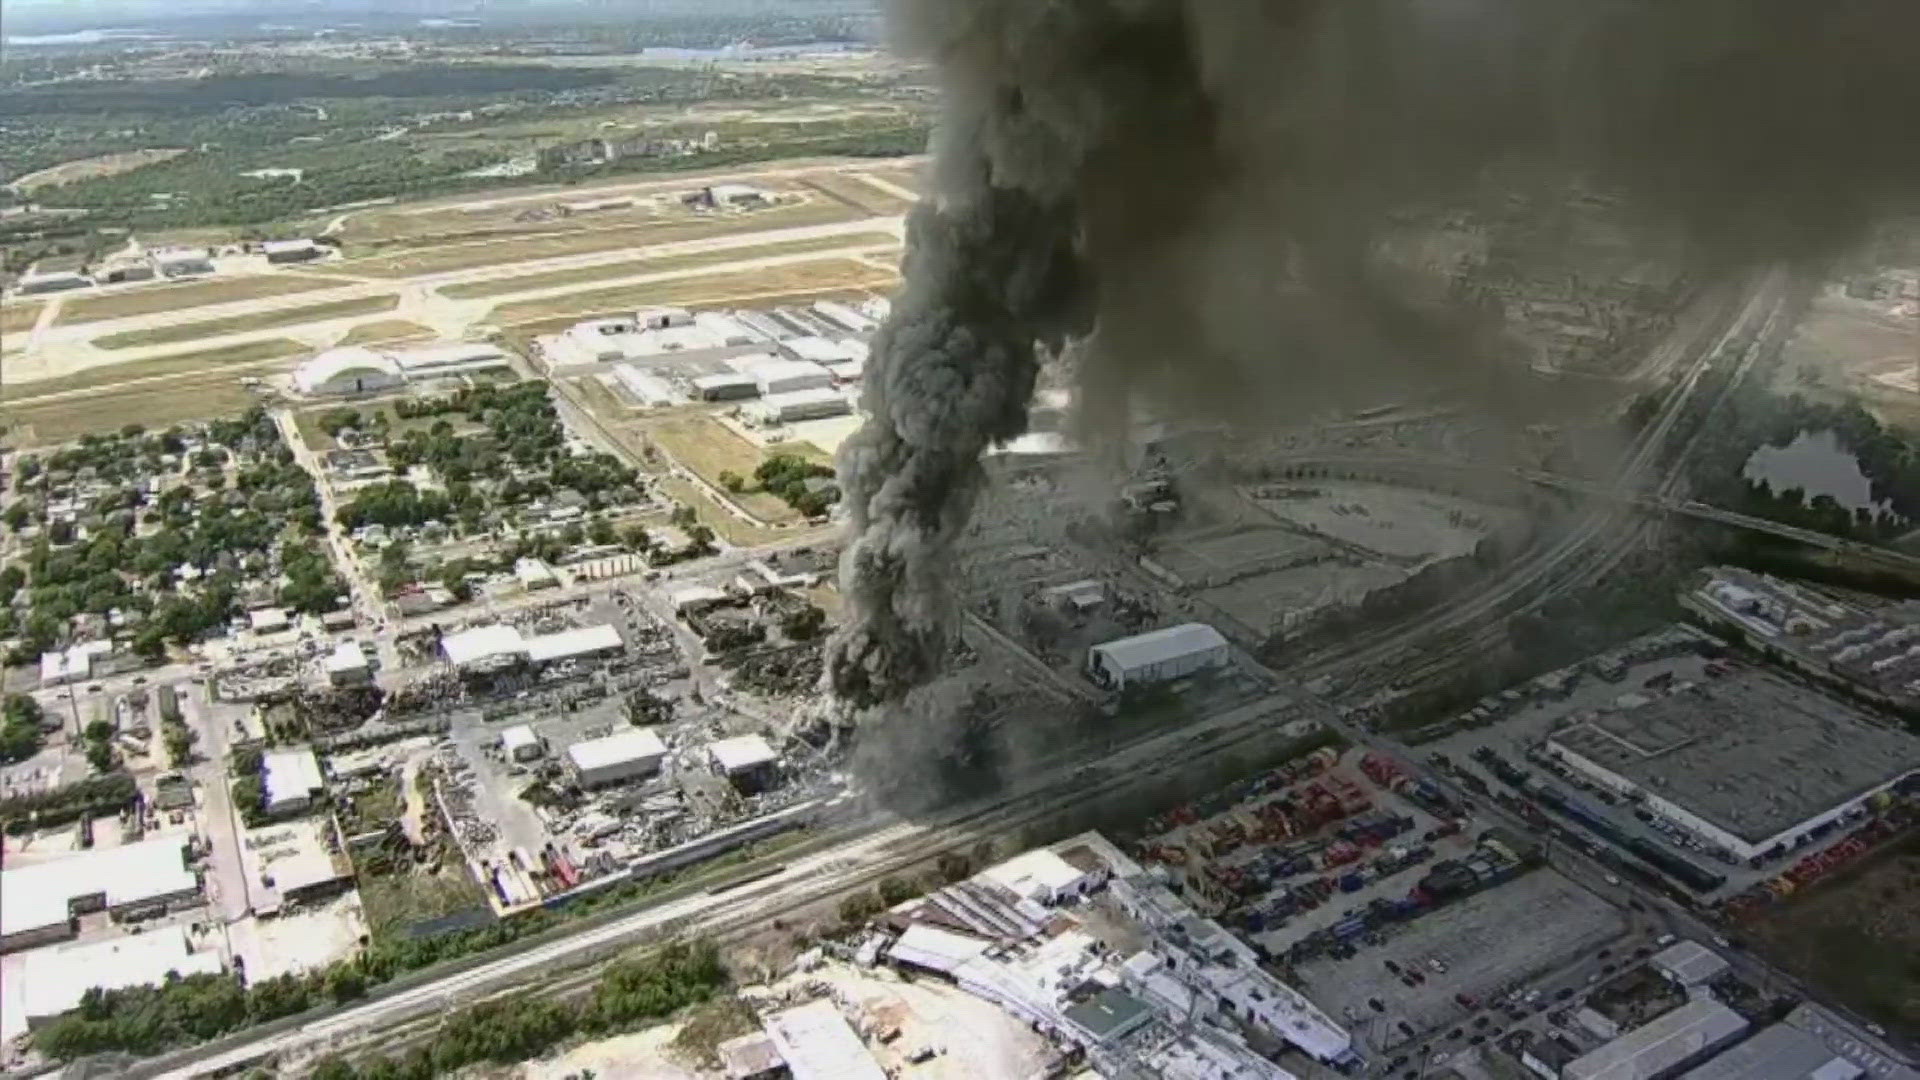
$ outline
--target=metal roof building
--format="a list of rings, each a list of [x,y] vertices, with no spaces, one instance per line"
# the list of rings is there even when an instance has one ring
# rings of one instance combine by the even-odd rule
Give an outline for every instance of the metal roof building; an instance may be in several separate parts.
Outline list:
[[[200,889],[199,877],[185,865],[185,837],[174,835],[108,848],[97,848],[23,866],[9,866],[0,872],[0,949],[11,949],[71,935],[71,917],[78,911],[105,909],[109,911],[195,895]]]
[[[813,362],[777,358],[768,356],[740,364],[742,369],[756,379],[764,396],[833,386],[833,377],[825,367]]]
[[[1708,997],[1692,1000],[1568,1063],[1562,1071],[1562,1080],[1661,1080],[1728,1044],[1748,1029],[1747,1021],[1725,1005]]]
[[[729,775],[772,765],[778,760],[777,755],[765,738],[759,735],[748,735],[716,741],[707,748],[716,768]]]
[[[1175,679],[1205,668],[1223,665],[1231,659],[1228,643],[1217,630],[1207,624],[1189,623],[1161,629],[1095,646],[1089,651],[1088,669],[1095,678],[1116,690]]]
[[[262,765],[265,793],[265,809],[272,814],[301,812],[310,806],[315,796],[324,791],[324,782],[318,760],[311,747],[293,747],[264,754]]]
[[[819,1000],[771,1016],[765,1022],[765,1030],[795,1080],[887,1080],[887,1075],[831,1000]]]
[[[566,751],[568,761],[581,787],[589,788],[623,781],[656,772],[667,751],[661,739],[650,729],[639,728],[573,744]]]
[[[1648,963],[1671,981],[1683,987],[1689,987],[1711,982],[1727,972],[1730,966],[1726,960],[1695,940],[1681,940],[1652,956]]]
[[[501,734],[501,747],[511,761],[525,761],[540,757],[544,751],[541,742],[531,725],[522,724],[505,729]]]
[[[170,973],[186,976],[218,973],[224,969],[218,950],[194,952],[184,927],[167,926],[139,934],[34,951],[26,955],[19,974],[24,1019],[30,1027],[77,1007],[89,988],[118,989],[164,982]]]
[[[525,654],[525,644],[518,630],[510,625],[496,624],[471,628],[442,636],[441,649],[449,662],[457,666],[466,666],[480,664],[506,657]]]
[[[1780,1023],[1764,1029],[1749,1039],[1725,1051],[1706,1063],[1683,1074],[1680,1080],[1856,1080],[1865,1070],[1838,1056],[1819,1039],[1788,1024]]]
[[[524,639],[524,649],[529,660],[536,663],[622,651],[625,645],[616,628],[609,624],[597,624]]]

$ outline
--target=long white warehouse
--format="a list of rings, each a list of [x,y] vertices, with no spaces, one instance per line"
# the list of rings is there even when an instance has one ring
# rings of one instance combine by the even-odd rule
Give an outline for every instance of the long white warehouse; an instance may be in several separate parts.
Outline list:
[[[1173,680],[1204,669],[1225,665],[1231,658],[1228,642],[1214,627],[1200,623],[1187,623],[1093,646],[1089,651],[1087,666],[1090,677],[1106,687],[1115,691]]]
[[[589,789],[651,775],[657,772],[667,750],[663,742],[651,730],[639,728],[573,744],[566,751],[568,763],[580,787]]]

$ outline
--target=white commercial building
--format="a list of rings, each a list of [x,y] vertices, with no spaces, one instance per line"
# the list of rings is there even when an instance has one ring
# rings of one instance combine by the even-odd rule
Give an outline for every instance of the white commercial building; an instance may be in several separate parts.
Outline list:
[[[1702,1061],[1747,1031],[1748,1021],[1719,1001],[1703,997],[1690,1001],[1566,1064],[1562,1071],[1562,1080],[1660,1080],[1691,1064]]]
[[[531,726],[523,724],[508,728],[501,733],[501,743],[503,751],[511,761],[523,762],[537,759],[544,755],[544,745]]]
[[[405,378],[399,365],[382,353],[362,346],[344,346],[322,352],[297,367],[293,375],[294,385],[299,392],[315,396],[360,394],[401,386]]]
[[[365,653],[356,642],[348,640],[339,643],[325,661],[325,668],[330,684],[337,686],[350,685],[365,682],[370,678],[370,663]]]
[[[832,1000],[819,1000],[769,1016],[763,1025],[793,1080],[887,1080],[888,1074],[877,1062]]]
[[[95,942],[36,950],[26,955],[20,968],[17,988],[26,1025],[31,1028],[77,1007],[89,989],[111,990],[164,983],[170,975],[217,974],[224,970],[218,950],[195,951],[183,926],[168,926],[137,935],[121,936]]]
[[[504,351],[486,342],[452,342],[423,345],[390,351],[388,355],[408,379],[418,379],[509,368],[512,361]]]
[[[589,788],[622,782],[654,774],[667,753],[664,743],[649,729],[639,728],[573,744],[566,751],[568,763],[579,786]]]
[[[1049,848],[1039,848],[1028,851],[981,871],[979,877],[999,885],[1018,897],[1047,905],[1057,905],[1073,897],[1081,896],[1097,885],[1104,884],[1104,876],[1075,866]]]
[[[1231,661],[1231,651],[1226,639],[1214,628],[1206,624],[1188,623],[1162,629],[1094,646],[1089,652],[1087,667],[1094,679],[1114,691],[1173,680],[1204,669],[1222,666]]]
[[[1787,1023],[1780,1023],[1766,1028],[1707,1062],[1682,1074],[1680,1080],[1856,1080],[1866,1072],[1861,1067],[1838,1055],[1819,1039]]]
[[[709,745],[708,752],[716,768],[723,774],[734,775],[771,767],[777,762],[778,756],[766,739],[759,735],[748,735],[719,740]]]
[[[616,628],[609,624],[598,624],[525,638],[525,651],[529,662],[544,663],[560,660],[608,655],[622,651],[626,647]]]
[[[742,370],[756,379],[762,395],[767,396],[814,389],[831,388],[834,382],[831,372],[818,363],[772,357],[766,357],[741,364]]]
[[[250,909],[257,915],[279,914],[286,906],[318,900],[343,890],[350,883],[342,860],[337,860],[330,842],[331,820],[326,818],[307,818],[250,829],[241,836],[241,860],[247,876],[246,887]]]
[[[67,683],[83,681],[91,676],[92,667],[97,658],[111,654],[112,645],[110,641],[96,640],[72,646],[66,650],[44,653],[40,658],[41,684],[47,686],[63,685]]]
[[[516,561],[514,568],[515,575],[522,587],[530,591],[555,587],[558,583],[553,571],[543,560],[530,557],[522,557]]]
[[[865,359],[866,349],[818,335],[809,335],[791,338],[780,343],[780,347],[794,359],[830,368],[836,365]]]
[[[768,394],[748,407],[760,423],[768,425],[789,423],[847,415],[852,412],[852,406],[843,393],[828,386],[824,387]]]
[[[206,249],[176,249],[155,252],[152,257],[153,264],[163,277],[172,278],[211,274],[216,270]]]
[[[13,291],[17,296],[38,295],[88,287],[95,283],[91,279],[75,271],[65,270],[34,271],[23,274],[18,280]]]
[[[281,607],[264,607],[254,609],[248,612],[249,627],[254,633],[266,634],[284,631],[291,627],[291,619],[286,609]]]
[[[302,813],[309,809],[317,798],[324,794],[325,786],[318,759],[310,747],[293,747],[268,752],[263,756],[262,766],[265,794],[264,810],[273,815]]]
[[[309,238],[302,239],[274,240],[262,242],[261,249],[269,263],[279,264],[309,261],[320,258],[325,252],[315,241]]]
[[[176,834],[110,848],[89,849],[40,862],[0,869],[0,951],[10,951],[72,936],[74,915],[106,909],[117,918],[150,907],[160,907],[199,896],[199,875],[186,867],[186,839]]]
[[[484,626],[473,627],[443,636],[440,643],[441,651],[449,663],[459,667],[479,667],[524,657],[525,647],[520,631],[510,625],[493,624]]]
[[[1730,971],[1730,964],[1723,958],[1698,942],[1686,938],[1677,942],[1655,954],[1649,960],[1649,965],[1678,986],[1691,987],[1710,983]]]

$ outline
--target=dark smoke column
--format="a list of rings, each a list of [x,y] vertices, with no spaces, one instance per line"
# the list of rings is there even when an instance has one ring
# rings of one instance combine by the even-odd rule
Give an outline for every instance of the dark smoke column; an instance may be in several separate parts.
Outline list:
[[[862,397],[869,420],[839,451],[838,469],[852,534],[840,571],[849,618],[829,647],[827,672],[832,688],[842,699],[861,706],[895,698],[936,676],[947,654],[955,620],[950,590],[954,541],[964,528],[985,475],[980,458],[988,446],[1024,432],[1042,344],[1056,348],[1071,329],[1081,290],[1071,206],[990,182],[986,160],[941,161],[947,189],[916,206],[909,216],[903,292],[875,339]]]

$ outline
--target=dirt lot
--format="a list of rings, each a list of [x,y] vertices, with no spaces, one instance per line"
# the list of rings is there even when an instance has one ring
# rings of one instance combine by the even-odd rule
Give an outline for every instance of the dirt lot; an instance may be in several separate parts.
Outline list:
[[[451,285],[440,290],[445,296],[456,299],[481,298],[577,284],[586,284],[625,277],[777,256],[868,245],[892,249],[899,243],[891,234],[875,232],[854,234],[665,256],[527,275],[507,279]]]
[[[43,305],[37,302],[32,303],[12,304],[0,308],[0,333],[23,333],[31,329],[38,320]]]
[[[151,164],[162,162],[184,153],[185,149],[141,149],[66,162],[25,175],[12,182],[11,187],[23,192],[127,172]]]
[[[1854,868],[1760,915],[1741,930],[1761,954],[1884,1024],[1910,1030],[1920,1026],[1920,920],[1913,914],[1920,909],[1920,834],[1916,834]]]
[[[93,345],[105,349],[130,348],[198,340],[217,336],[284,327],[391,310],[398,304],[399,296],[391,294],[383,296],[360,297],[230,317],[106,335],[94,340]]]
[[[404,319],[385,319],[359,325],[351,329],[338,344],[345,346],[382,344],[433,339],[437,334],[430,328]]]
[[[139,287],[120,292],[68,300],[63,305],[59,318],[61,325],[150,314],[208,305],[340,287],[342,283],[331,279],[291,274],[266,274],[262,275]]]
[[[583,317],[653,305],[679,305],[764,300],[788,296],[815,296],[830,292],[861,289],[888,290],[897,282],[897,274],[849,259],[835,258],[641,285],[586,291],[543,300],[504,304],[492,310],[485,321],[501,327],[546,320],[576,321]]]
[[[711,416],[691,414],[645,424],[641,429],[663,452],[716,487],[721,487],[720,474],[725,471],[737,474],[750,486],[746,491],[728,496],[748,513],[768,524],[783,524],[799,520],[799,515],[780,498],[754,488],[753,471],[766,458],[761,449],[732,431]]]
[[[595,222],[591,215],[570,219],[581,224],[562,226],[548,221],[539,233],[525,232],[416,249],[408,252],[354,259],[334,265],[340,272],[379,277],[406,277],[548,258],[613,251],[644,245],[856,220],[863,215],[843,205],[822,200],[749,213],[684,217],[619,227]]]

